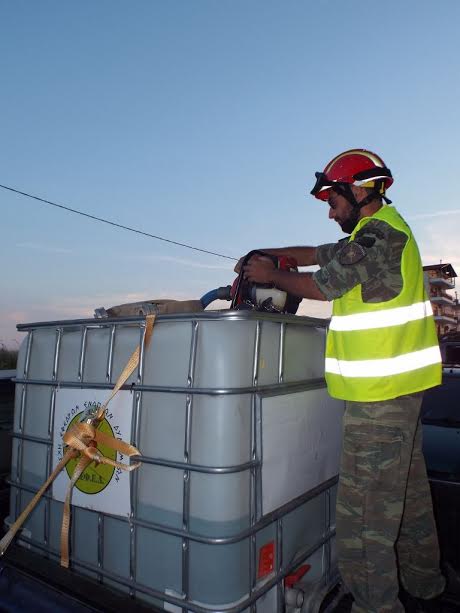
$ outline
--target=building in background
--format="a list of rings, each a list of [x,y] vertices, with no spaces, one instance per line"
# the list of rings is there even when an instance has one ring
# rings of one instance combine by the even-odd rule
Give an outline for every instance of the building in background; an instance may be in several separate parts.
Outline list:
[[[455,289],[455,279],[457,275],[451,264],[447,263],[441,263],[436,265],[423,266],[427,291],[431,302],[438,335],[440,337],[449,333],[456,332],[458,328],[458,318],[459,312],[457,300],[447,292]]]
[[[460,302],[456,291],[455,293],[456,297],[455,299],[455,303],[454,307],[457,321],[457,332],[459,332],[460,334]]]

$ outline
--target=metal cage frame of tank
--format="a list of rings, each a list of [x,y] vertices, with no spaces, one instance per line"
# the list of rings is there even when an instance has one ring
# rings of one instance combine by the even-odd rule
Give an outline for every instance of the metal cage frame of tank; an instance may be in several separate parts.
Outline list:
[[[328,320],[304,317],[230,311],[160,316],[156,325],[164,321],[190,321],[192,329],[187,385],[183,388],[143,385],[145,319],[137,317],[100,320],[88,319],[20,324],[17,329],[28,333],[23,367],[16,377],[16,395],[20,394],[18,426],[12,437],[18,441],[16,468],[9,481],[11,488],[10,512],[18,516],[21,509],[21,492],[35,493],[37,489],[21,483],[23,452],[23,442],[28,441],[47,446],[46,475],[51,473],[53,421],[57,387],[83,387],[112,390],[113,386],[111,382],[115,339],[119,327],[134,326],[139,327],[140,357],[136,382],[123,388],[133,391],[133,413],[131,443],[136,446],[139,439],[139,419],[143,392],[159,391],[184,395],[185,405],[185,425],[184,462],[177,462],[158,458],[141,456],[137,459],[141,462],[183,471],[183,522],[182,530],[136,518],[137,470],[131,476],[131,516],[124,521],[128,522],[130,531],[129,563],[130,579],[104,569],[104,513],[89,511],[98,515],[97,566],[71,557],[71,562],[96,576],[99,581],[116,582],[128,589],[132,597],[139,593],[157,602],[164,602],[179,607],[183,612],[192,611],[196,613],[256,611],[256,601],[270,590],[276,588],[277,607],[280,612],[284,606],[284,578],[322,547],[324,568],[323,583],[331,585],[337,578],[332,558],[332,542],[335,535],[334,518],[334,497],[338,476],[332,478],[266,515],[259,517],[261,481],[261,435],[259,425],[262,397],[326,387],[323,378],[290,383],[284,382],[284,342],[287,325],[292,323],[325,329]],[[251,462],[227,467],[195,465],[190,462],[193,401],[196,394],[220,395],[233,394],[251,394]],[[194,372],[200,326],[202,321],[219,319],[236,320],[249,318],[253,315],[257,317],[253,356],[252,386],[245,388],[194,388]],[[250,527],[232,536],[210,537],[191,532],[189,527],[190,477],[194,471],[217,475],[250,470]],[[193,602],[189,598],[189,546],[191,541],[216,546],[240,542],[248,538],[249,579],[250,591],[244,600],[235,605],[218,609]],[[182,543],[182,599],[138,583],[136,579],[136,531],[140,526],[180,538]],[[313,545],[292,560],[283,563],[283,523],[287,514],[324,493],[325,530]],[[261,322],[266,320],[280,323],[280,344],[277,384],[258,385],[258,372]],[[27,385],[45,385],[51,387],[51,403],[47,438],[24,434]],[[84,378],[87,334],[91,328],[108,328],[110,332],[106,374],[106,383],[86,383]],[[47,381],[28,378],[34,331],[44,327],[56,329],[52,379]],[[63,331],[81,329],[81,341],[77,381],[58,381],[58,368]],[[276,571],[262,584],[258,585],[256,535],[267,526],[274,526]],[[56,559],[60,553],[49,544],[51,515],[50,508],[51,495],[47,492],[44,496],[44,544],[31,539],[23,531],[20,536],[20,542]]]

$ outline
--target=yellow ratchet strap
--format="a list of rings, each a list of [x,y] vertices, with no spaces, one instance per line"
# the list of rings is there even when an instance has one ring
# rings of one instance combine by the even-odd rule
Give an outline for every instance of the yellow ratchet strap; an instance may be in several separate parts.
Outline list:
[[[140,362],[140,346],[138,346],[130,357],[118,379],[108,399],[98,410],[94,418],[74,424],[63,436],[63,441],[66,446],[64,456],[36,494],[11,526],[8,532],[0,541],[0,557],[4,554],[18,531],[50,485],[71,459],[80,458],[68,486],[64,505],[61,529],[61,566],[69,568],[69,547],[70,507],[72,489],[84,471],[92,462],[108,464],[126,471],[131,471],[139,467],[141,463],[127,464],[114,461],[100,453],[96,444],[101,443],[127,456],[140,455],[140,451],[130,444],[107,435],[97,429],[102,422],[108,405]],[[149,345],[153,331],[155,315],[148,315],[146,318],[144,344],[145,349]]]

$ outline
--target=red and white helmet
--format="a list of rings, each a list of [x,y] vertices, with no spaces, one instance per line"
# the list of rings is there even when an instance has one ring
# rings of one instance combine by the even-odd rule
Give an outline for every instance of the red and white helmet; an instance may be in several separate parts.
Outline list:
[[[385,198],[385,190],[393,184],[393,178],[391,172],[380,157],[373,152],[363,149],[351,149],[338,155],[327,164],[323,172],[315,173],[317,181],[311,193],[317,198],[326,202],[329,198],[331,188],[349,199],[351,185],[374,189],[377,194]],[[353,204],[357,203],[353,196]],[[359,207],[364,205],[360,202]]]

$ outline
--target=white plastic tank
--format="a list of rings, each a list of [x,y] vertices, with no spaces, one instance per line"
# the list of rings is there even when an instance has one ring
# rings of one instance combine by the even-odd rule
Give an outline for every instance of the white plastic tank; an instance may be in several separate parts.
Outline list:
[[[141,467],[131,474],[90,465],[77,483],[72,496],[71,568],[168,611],[252,611],[274,613],[284,598],[284,577],[305,563],[312,582],[327,584],[335,574],[334,533],[334,510],[344,404],[328,397],[324,380],[325,321],[302,317],[245,312],[225,311],[157,317],[150,346],[143,352],[143,318],[67,321],[21,325],[27,336],[20,349],[17,374],[11,481],[10,523],[16,518],[62,456],[62,434],[93,405],[104,402],[133,350],[142,343],[140,366],[109,406],[103,426],[106,432],[133,444],[141,451]],[[19,542],[58,561],[63,496],[70,477],[65,469],[26,523]]]

